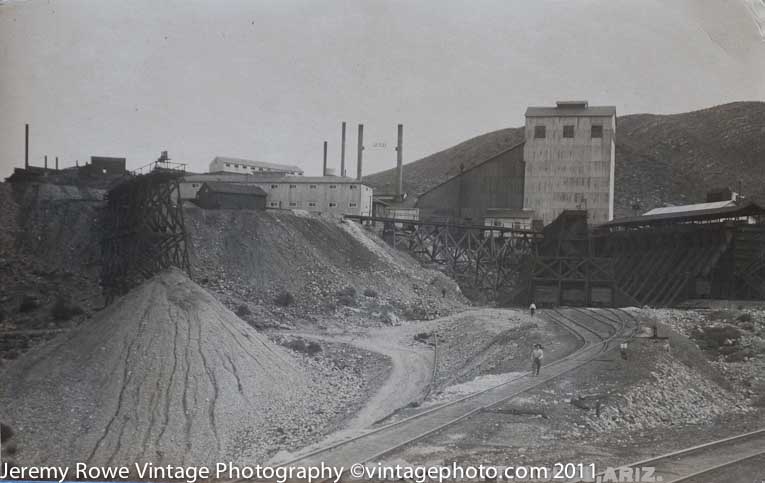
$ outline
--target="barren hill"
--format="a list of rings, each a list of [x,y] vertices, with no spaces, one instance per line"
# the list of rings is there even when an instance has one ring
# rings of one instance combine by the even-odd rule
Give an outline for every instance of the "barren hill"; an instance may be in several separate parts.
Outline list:
[[[765,102],[735,102],[693,112],[669,115],[640,114],[621,116],[617,118],[615,201],[616,216],[633,215],[632,204],[638,202],[642,211],[668,203],[676,204],[703,201],[706,192],[714,188],[728,186],[735,189],[741,180],[743,193],[761,201],[765,200]],[[461,163],[466,169],[523,140],[523,128],[507,128],[478,136],[450,148],[405,165],[404,170],[404,190],[414,197],[458,173]],[[379,192],[390,193],[394,191],[395,170],[391,169],[364,177],[365,182]]]

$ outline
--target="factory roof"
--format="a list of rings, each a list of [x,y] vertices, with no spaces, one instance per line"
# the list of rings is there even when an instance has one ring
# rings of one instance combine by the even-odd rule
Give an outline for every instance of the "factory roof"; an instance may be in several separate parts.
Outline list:
[[[604,228],[621,227],[631,227],[672,223],[699,222],[712,222],[726,219],[765,215],[765,208],[752,201],[744,201],[730,205],[688,210],[684,208],[699,206],[697,205],[689,205],[674,207],[682,210],[652,214],[647,214],[640,216],[616,219],[599,226]],[[719,205],[724,202],[703,203],[702,205]]]
[[[183,182],[196,182],[200,183],[214,181],[233,183],[262,184],[268,183],[311,184],[349,184],[364,185],[361,181],[353,178],[329,176],[323,177],[291,176],[279,176],[262,174],[256,175],[241,173],[234,173],[221,172],[217,173],[189,174],[183,178]]]
[[[231,183],[210,181],[204,183],[210,191],[218,193],[251,195],[262,196],[267,196],[267,193],[256,185],[240,183]]]
[[[302,168],[297,166],[274,163],[231,157],[218,156],[213,159],[213,163],[218,162],[233,164],[239,164],[251,167],[266,168],[271,170],[303,172]]]
[[[697,211],[702,210],[710,210],[732,206],[736,205],[735,201],[731,200],[726,200],[722,201],[712,202],[693,204],[689,205],[671,206],[655,208],[646,212],[641,216],[649,216],[663,214],[673,214]]]
[[[532,106],[527,108],[526,117],[563,117],[567,116],[578,117],[588,117],[592,116],[599,117],[609,117],[617,115],[615,106],[589,106],[588,101],[558,101],[555,107],[538,107]]]

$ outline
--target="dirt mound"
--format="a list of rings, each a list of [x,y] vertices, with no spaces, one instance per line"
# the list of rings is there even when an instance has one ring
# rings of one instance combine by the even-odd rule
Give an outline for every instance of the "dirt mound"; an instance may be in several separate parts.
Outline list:
[[[19,452],[16,461],[21,464],[70,465],[79,461],[100,465],[131,464],[135,461],[148,461],[158,464],[213,464],[217,461],[262,462],[267,455],[280,448],[291,448],[326,433],[358,395],[347,375],[311,367],[246,324],[178,270],[162,273],[124,296],[97,317],[19,358],[0,377],[0,419],[14,427]]]
[[[329,319],[341,325],[356,322],[363,324],[395,323],[399,319],[432,319],[462,309],[466,301],[454,282],[441,273],[423,268],[407,254],[393,249],[359,226],[350,222],[280,211],[205,210],[189,207],[183,211],[191,241],[191,257],[194,279],[213,291],[232,308],[244,305],[255,315],[246,319],[258,324],[269,318],[288,326],[300,321],[321,322]]]

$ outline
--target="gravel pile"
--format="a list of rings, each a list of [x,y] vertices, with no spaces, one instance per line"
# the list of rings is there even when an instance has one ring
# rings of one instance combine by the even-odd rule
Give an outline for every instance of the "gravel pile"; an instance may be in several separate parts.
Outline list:
[[[196,207],[186,207],[184,214],[191,241],[191,253],[194,279],[217,295],[230,308],[243,304],[260,316],[252,318],[251,323],[287,327],[291,327],[304,322],[348,326],[394,325],[402,320],[430,320],[464,309],[467,302],[455,282],[439,272],[425,269],[405,253],[393,250],[367,231],[348,222],[281,211],[202,210]]]
[[[207,465],[218,461],[261,462],[278,449],[299,447],[334,429],[334,424],[358,404],[362,382],[356,373],[343,367],[322,365],[275,344],[252,328],[178,270],[160,274],[124,296],[98,316],[14,361],[0,377],[0,406],[4,420],[14,428],[19,451],[15,461],[20,464],[70,465],[81,460],[94,465],[130,464],[134,461],[148,461],[156,464]]]
[[[657,363],[655,370],[651,372],[649,380],[633,386],[603,407],[600,416],[590,415],[587,422],[590,428],[599,432],[607,432],[621,430],[637,431],[662,426],[678,426],[713,422],[715,418],[737,412],[742,413],[752,411],[751,407],[735,395],[709,380],[701,376],[694,370],[666,356]]]

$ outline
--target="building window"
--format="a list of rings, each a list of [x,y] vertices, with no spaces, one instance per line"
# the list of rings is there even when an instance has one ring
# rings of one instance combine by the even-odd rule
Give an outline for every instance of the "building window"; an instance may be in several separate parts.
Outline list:
[[[195,188],[197,188],[199,185],[200,184],[192,183],[192,187]]]
[[[279,187],[279,185],[277,184],[273,184],[269,187],[271,187],[271,189],[275,189]]]
[[[331,185],[333,184],[329,185],[329,188],[332,189],[336,189],[337,187],[337,185]]]
[[[226,168],[227,167],[231,167],[231,164],[229,163],[225,163]]]
[[[543,125],[538,125],[534,127],[534,138],[537,139],[542,139],[546,137],[546,127]]]
[[[294,184],[290,184],[289,187],[291,189],[295,189],[297,186]]]
[[[309,188],[312,189],[316,189],[317,187],[317,185],[313,184],[309,185]]]
[[[308,202],[308,206],[311,207],[316,207],[316,202]]]
[[[329,205],[330,208],[336,207],[337,205],[338,204],[334,202],[330,202]]]
[[[257,169],[260,171],[263,171],[263,168],[262,167]]]
[[[352,208],[353,208],[357,207],[357,203],[353,202],[351,202],[350,204],[349,202],[349,207]]]
[[[497,227],[502,227],[502,222],[499,220],[495,220],[494,222],[494,226]]]
[[[349,189],[357,189],[357,186],[352,184],[350,186],[349,184]]]
[[[270,207],[278,207],[279,205],[279,203],[274,201],[272,201],[269,203]]]
[[[574,126],[572,125],[564,125],[563,130],[563,137],[566,138],[574,138]]]
[[[603,136],[603,126],[601,125],[592,125],[591,128],[591,138],[602,138]]]
[[[299,205],[295,202],[290,202],[289,205],[291,207],[295,207]]]

